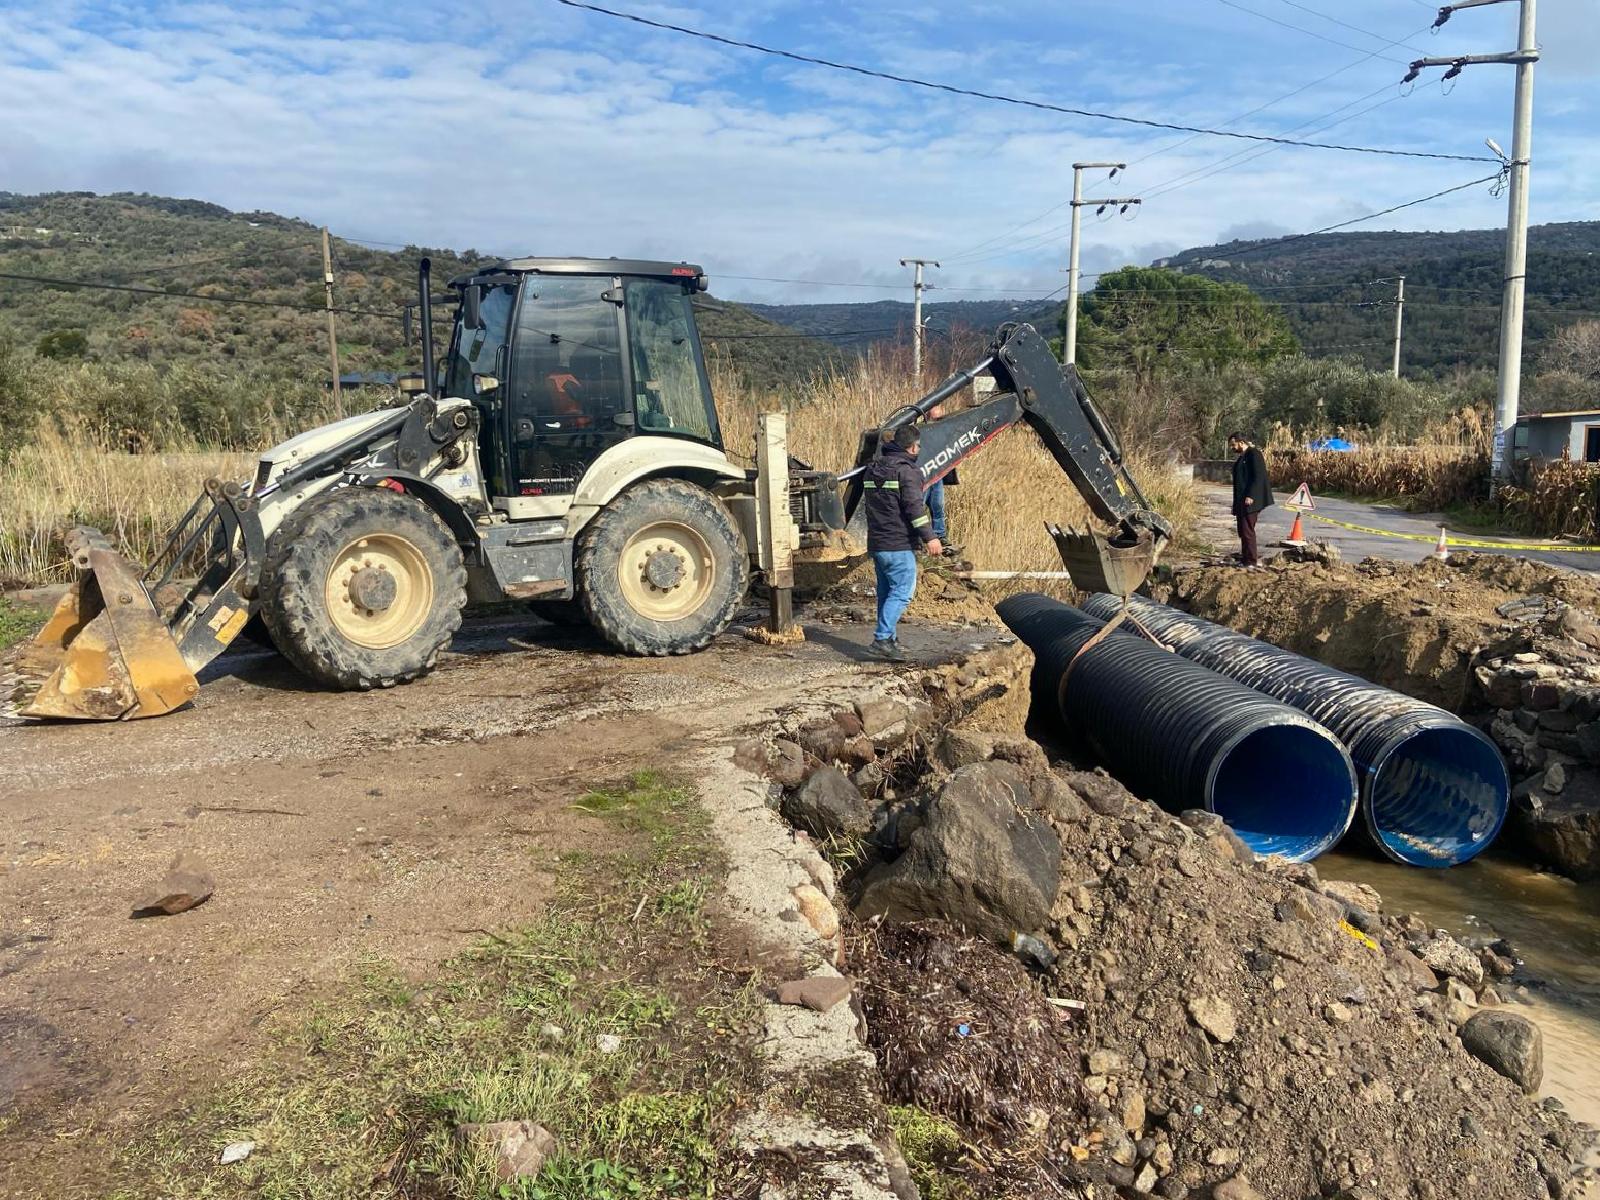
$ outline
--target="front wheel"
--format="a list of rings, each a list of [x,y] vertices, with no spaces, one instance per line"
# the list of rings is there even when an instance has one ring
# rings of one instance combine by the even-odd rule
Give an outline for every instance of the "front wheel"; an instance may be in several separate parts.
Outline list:
[[[702,488],[683,480],[659,479],[641,483],[618,496],[591,521],[581,537],[577,566],[581,598],[590,622],[611,644],[630,654],[652,656],[690,653],[704,648],[730,624],[750,582],[747,551],[743,536],[725,504]]]
[[[461,622],[466,577],[459,546],[439,517],[420,500],[386,489],[344,486],[314,498],[286,518],[272,537],[263,574],[261,612],[275,645],[298,669],[321,684],[345,690],[365,690],[409,681],[428,671]]]

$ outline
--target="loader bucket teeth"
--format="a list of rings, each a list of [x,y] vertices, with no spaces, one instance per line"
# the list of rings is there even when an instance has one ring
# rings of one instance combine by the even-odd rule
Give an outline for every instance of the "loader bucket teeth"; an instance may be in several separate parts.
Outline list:
[[[1147,536],[1127,545],[1114,544],[1101,534],[1089,529],[1048,526],[1073,585],[1084,592],[1103,592],[1126,597],[1145,582],[1155,565],[1162,546]]]
[[[22,657],[24,663],[49,674],[21,712],[25,716],[91,720],[130,719],[163,714],[192,700],[199,685],[142,583],[139,570],[115,552],[97,534],[72,546],[80,575]]]

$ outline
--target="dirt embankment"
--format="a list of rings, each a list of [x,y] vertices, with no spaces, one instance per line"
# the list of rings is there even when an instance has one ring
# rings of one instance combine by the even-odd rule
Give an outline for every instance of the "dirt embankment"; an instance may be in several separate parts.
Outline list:
[[[1536,593],[1588,610],[1600,610],[1600,588],[1571,573],[1504,556],[1463,554],[1446,561],[1428,560],[1412,565],[1371,558],[1358,564],[1291,563],[1280,559],[1261,572],[1216,566],[1179,569],[1164,573],[1149,589],[1155,599],[1455,711],[1470,703],[1474,657],[1504,637],[1510,624],[1496,609]]]

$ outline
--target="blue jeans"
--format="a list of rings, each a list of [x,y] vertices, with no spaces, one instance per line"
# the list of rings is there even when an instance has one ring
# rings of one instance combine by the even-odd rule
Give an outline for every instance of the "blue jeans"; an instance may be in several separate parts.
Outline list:
[[[875,552],[871,554],[876,574],[877,620],[874,638],[880,641],[894,640],[898,622],[914,595],[917,578],[916,556],[914,550]]]
[[[945,483],[941,479],[925,489],[924,498],[931,520],[931,529],[934,536],[942,541],[948,536],[946,519],[945,496]]]

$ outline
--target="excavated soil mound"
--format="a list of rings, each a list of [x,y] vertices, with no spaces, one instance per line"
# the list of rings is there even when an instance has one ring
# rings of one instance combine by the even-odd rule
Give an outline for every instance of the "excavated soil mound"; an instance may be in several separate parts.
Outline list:
[[[1600,589],[1581,577],[1525,560],[1493,555],[1461,554],[1443,562],[1430,559],[1414,565],[1370,558],[1357,565],[1275,562],[1258,571],[1213,566],[1177,569],[1150,587],[1153,598],[1457,712],[1468,698],[1473,656],[1496,640],[1504,623],[1496,608],[1533,594],[1544,594],[1580,609],[1600,610]]]

